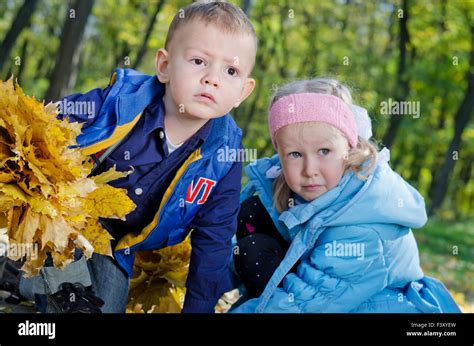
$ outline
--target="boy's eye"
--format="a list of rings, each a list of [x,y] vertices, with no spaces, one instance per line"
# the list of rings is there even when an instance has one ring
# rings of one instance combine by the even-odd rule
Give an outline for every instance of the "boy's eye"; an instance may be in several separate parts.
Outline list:
[[[301,157],[301,154],[298,152],[292,152],[288,154],[291,158],[297,158]]]
[[[324,149],[320,149],[320,153],[324,156],[328,155],[330,151],[329,149],[323,148]]]
[[[233,67],[229,67],[227,70],[227,73],[232,76],[234,76],[238,75],[238,71],[234,68]]]
[[[204,64],[204,61],[202,59],[198,58],[194,58],[190,61],[194,61],[192,62],[196,65],[200,65]]]

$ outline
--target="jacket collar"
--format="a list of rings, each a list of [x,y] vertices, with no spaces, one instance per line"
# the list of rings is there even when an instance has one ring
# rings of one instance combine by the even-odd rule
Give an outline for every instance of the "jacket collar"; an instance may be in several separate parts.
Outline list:
[[[138,89],[132,93],[119,95],[116,101],[116,110],[118,125],[126,124],[138,114],[142,113],[147,106],[153,102],[155,98],[162,98],[164,94],[164,85],[159,82],[156,76],[148,76]]]
[[[118,125],[124,124],[128,122],[141,112],[157,98],[162,98],[165,92],[165,88],[164,84],[160,83],[157,76],[147,76],[131,70],[123,70],[117,69],[115,72],[129,75],[133,74],[133,78],[137,79],[137,82],[141,82],[140,88],[131,93],[117,96],[116,108]],[[214,154],[217,149],[229,143],[229,134],[240,130],[235,123],[229,113],[221,117],[213,119],[209,121],[210,125],[207,124],[203,126],[203,135],[207,135],[201,151],[203,157]],[[208,125],[211,129],[206,129]]]
[[[278,219],[286,228],[291,238],[294,238],[295,234],[299,232],[299,226],[311,220],[311,224],[316,223],[321,224],[331,218],[347,205],[348,200],[352,199],[365,183],[357,178],[352,171],[348,171],[343,177],[337,186],[324,194],[312,202],[298,204],[279,215]],[[262,201],[272,201],[272,185],[277,172],[281,165],[277,154],[270,158],[263,158],[246,167],[245,171],[256,187]],[[270,202],[265,205],[268,211],[273,207]]]

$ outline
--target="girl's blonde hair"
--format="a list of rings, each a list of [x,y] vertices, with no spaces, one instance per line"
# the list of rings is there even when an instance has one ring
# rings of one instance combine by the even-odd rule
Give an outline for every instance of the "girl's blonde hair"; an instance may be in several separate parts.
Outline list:
[[[287,84],[279,88],[272,97],[270,108],[281,97],[293,94],[302,93],[312,93],[329,94],[338,97],[343,101],[352,109],[352,97],[349,88],[338,81],[334,79],[326,78],[314,78],[316,79],[297,81]],[[345,171],[352,170],[360,179],[365,180],[372,172],[376,165],[378,149],[376,144],[359,136],[357,147],[350,150],[346,159]],[[283,173],[277,177],[273,183],[273,201],[275,209],[280,213],[288,209],[290,205],[292,192],[286,181]],[[370,161],[366,167],[362,168],[361,164],[370,159]]]

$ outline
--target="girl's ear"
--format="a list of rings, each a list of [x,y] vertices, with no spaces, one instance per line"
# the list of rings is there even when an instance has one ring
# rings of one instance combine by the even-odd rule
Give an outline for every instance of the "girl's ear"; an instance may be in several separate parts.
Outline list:
[[[350,151],[352,149],[348,149],[350,150],[347,150],[342,154],[342,158],[345,171],[349,168],[349,159]]]
[[[344,162],[347,162],[349,160],[349,156],[350,152],[352,149],[348,149],[350,150],[346,150],[343,154],[343,158],[342,156]]]
[[[156,74],[160,82],[164,84],[168,82],[169,82],[169,74],[168,70],[169,64],[169,53],[166,49],[162,48],[157,51],[155,61]]]

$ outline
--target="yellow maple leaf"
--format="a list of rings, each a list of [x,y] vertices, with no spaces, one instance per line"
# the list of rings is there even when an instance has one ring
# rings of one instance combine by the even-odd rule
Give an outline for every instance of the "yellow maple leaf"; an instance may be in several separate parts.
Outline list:
[[[105,255],[112,256],[112,250],[110,242],[113,238],[99,223],[97,220],[91,218],[88,221],[87,226],[83,229],[81,233],[85,238],[93,247],[95,252],[99,254]]]
[[[90,178],[96,183],[99,184],[104,184],[117,179],[125,177],[130,174],[133,173],[133,168],[127,172],[122,172],[116,171],[116,167],[115,164],[112,168],[100,174],[96,175]]]
[[[135,205],[128,196],[126,190],[112,187],[112,186],[104,184],[88,194],[82,201],[83,209],[93,217],[118,218],[125,220],[125,216],[134,209]]]

